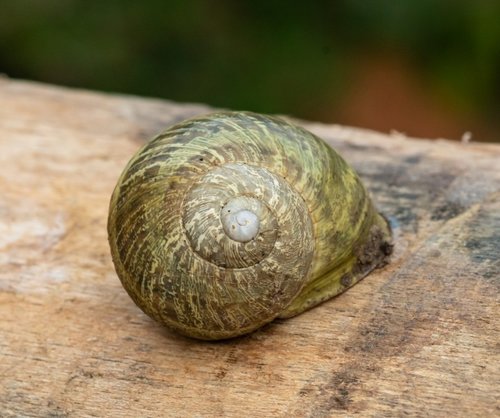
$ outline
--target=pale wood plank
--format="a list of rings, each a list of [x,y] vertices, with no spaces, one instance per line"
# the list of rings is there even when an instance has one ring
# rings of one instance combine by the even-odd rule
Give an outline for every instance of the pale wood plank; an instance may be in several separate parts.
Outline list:
[[[141,312],[125,294],[112,268],[106,236],[107,208],[111,191],[126,162],[145,139],[174,121],[209,111],[208,107],[66,89],[46,85],[3,79],[0,83],[0,416],[314,416],[493,416],[500,414],[498,390],[500,383],[499,350],[500,146],[408,139],[398,134],[388,135],[333,125],[303,124],[333,145],[360,173],[381,210],[390,218],[397,235],[392,264],[372,275],[341,296],[295,318],[273,324],[249,336],[227,342],[209,343],[186,339],[161,328]]]

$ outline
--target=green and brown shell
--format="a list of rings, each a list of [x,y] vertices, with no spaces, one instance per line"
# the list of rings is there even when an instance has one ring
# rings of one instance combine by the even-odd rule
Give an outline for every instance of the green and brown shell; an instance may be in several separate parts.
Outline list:
[[[340,293],[358,281],[375,268],[385,263],[392,247],[390,229],[385,219],[378,214],[358,176],[332,148],[308,131],[277,118],[244,112],[223,112],[188,120],[172,127],[142,147],[130,161],[120,178],[111,199],[108,223],[109,240],[115,268],[124,287],[136,304],[151,317],[182,334],[202,339],[224,339],[248,333],[275,319],[294,316]],[[258,221],[254,233],[242,240],[232,236],[224,218],[231,209],[246,211]]]

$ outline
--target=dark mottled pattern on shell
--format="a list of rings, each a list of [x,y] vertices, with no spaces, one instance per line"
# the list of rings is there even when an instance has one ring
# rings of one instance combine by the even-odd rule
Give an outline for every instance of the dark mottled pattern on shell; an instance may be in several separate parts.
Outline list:
[[[226,338],[247,333],[280,316],[293,307],[288,316],[315,304],[320,298],[310,291],[305,301],[298,303],[303,289],[314,286],[314,281],[340,266],[350,265],[373,223],[380,223],[379,215],[375,212],[358,177],[336,152],[309,132],[276,118],[241,112],[225,112],[186,121],[171,128],[148,143],[131,160],[119,180],[111,200],[108,228],[114,264],[124,287],[136,303],[153,318],[182,333],[199,338],[212,339]],[[246,243],[234,242],[224,233],[219,212],[229,200],[243,195],[256,205],[261,222],[258,236]],[[340,290],[326,283],[321,298],[333,297]],[[371,264],[375,267],[382,259],[377,255]]]

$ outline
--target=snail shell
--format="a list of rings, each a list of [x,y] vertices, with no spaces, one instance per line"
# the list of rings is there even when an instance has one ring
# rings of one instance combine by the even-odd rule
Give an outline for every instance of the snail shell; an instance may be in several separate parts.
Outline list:
[[[142,147],[130,161],[120,178],[111,199],[108,226],[109,241],[116,271],[124,287],[136,304],[151,317],[182,334],[203,339],[223,339],[248,333],[275,319],[294,316],[341,292],[384,263],[391,250],[391,234],[385,219],[376,212],[358,176],[334,150],[314,135],[281,119],[245,112],[223,112],[189,120],[172,127]]]

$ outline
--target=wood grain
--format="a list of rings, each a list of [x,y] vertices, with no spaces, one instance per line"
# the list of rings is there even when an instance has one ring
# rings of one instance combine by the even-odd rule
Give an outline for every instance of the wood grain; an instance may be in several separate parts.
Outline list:
[[[183,105],[157,100],[93,93],[5,79],[0,80],[0,416],[173,416],[216,417],[261,416],[298,417],[361,416],[365,417],[416,416],[488,417],[500,415],[499,315],[500,241],[500,146],[409,139],[400,134],[386,135],[338,126],[304,123],[306,127],[333,145],[360,173],[380,210],[390,219],[396,234],[396,248],[391,264],[373,274],[342,295],[292,319],[278,321],[246,337],[217,344],[185,339],[160,327],[138,309],[123,290],[112,266],[106,235],[106,223],[109,198],[121,170],[143,141],[173,122],[210,110],[202,105]]]

